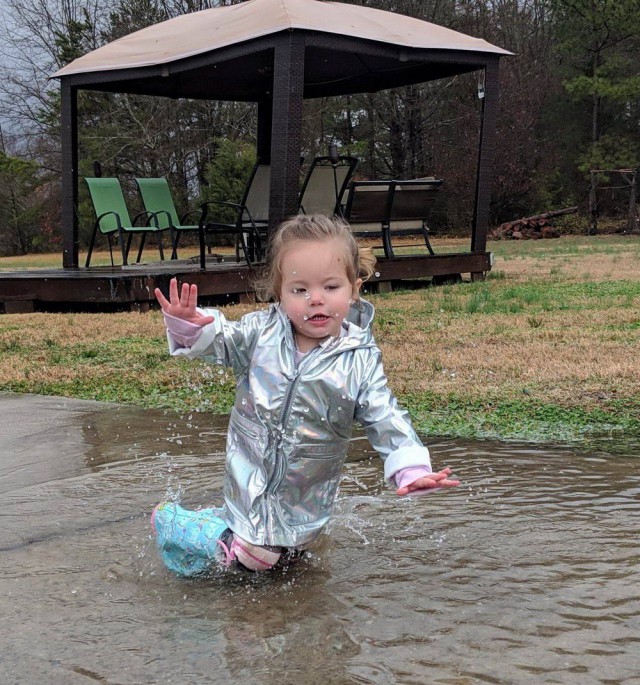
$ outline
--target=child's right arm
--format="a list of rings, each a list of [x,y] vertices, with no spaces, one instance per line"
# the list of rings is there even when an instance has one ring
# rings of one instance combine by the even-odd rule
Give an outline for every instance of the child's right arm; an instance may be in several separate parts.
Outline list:
[[[178,347],[187,348],[191,348],[197,341],[204,327],[173,316],[163,311],[165,325],[171,349],[177,349]]]
[[[260,330],[260,323],[253,314],[246,315],[238,321],[228,321],[218,310],[205,310],[197,308],[197,300],[198,290],[196,285],[183,284],[180,293],[176,279],[172,279],[170,283],[169,301],[157,288],[155,293],[164,315],[170,354],[174,356],[185,356],[192,359],[200,358],[232,368],[236,374],[242,373],[249,365],[253,346]]]
[[[193,284],[183,283],[180,294],[178,292],[177,278],[172,278],[170,282],[169,300],[168,301],[159,288],[154,289],[155,295],[162,309],[163,313],[196,325],[201,327],[214,321],[214,317],[204,315],[196,309],[198,292],[197,285]]]

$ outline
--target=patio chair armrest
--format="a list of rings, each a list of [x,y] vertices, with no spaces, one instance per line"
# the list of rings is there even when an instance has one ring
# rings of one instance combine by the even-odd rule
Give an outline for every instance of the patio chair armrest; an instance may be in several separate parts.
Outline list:
[[[192,215],[196,215],[196,214],[200,217],[202,214],[202,207],[201,209],[197,209],[191,210],[185,213],[180,219],[182,225],[186,225],[188,217]]]
[[[122,224],[121,221],[120,216],[117,212],[113,211],[109,211],[103,213],[97,217],[95,224],[97,228],[100,224],[102,219],[108,216],[112,215],[115,217],[118,229],[122,228]]]
[[[162,214],[166,215],[169,225],[172,225],[172,222],[170,214],[164,210],[161,210],[157,212],[145,211],[141,212],[135,216],[132,223],[135,226],[138,220],[145,219],[145,225],[151,227],[151,223],[153,220],[153,228],[159,229],[158,220],[158,216]]]
[[[237,209],[241,209],[242,205],[238,203],[227,201],[217,201],[214,200],[210,201],[206,201],[201,204],[202,211],[210,205],[217,205],[228,206],[233,207]]]
[[[203,225],[207,223],[207,218],[210,205],[214,205],[221,206],[231,207],[239,211],[243,210],[242,209],[242,205],[237,203],[226,201],[217,201],[214,200],[210,201],[206,201],[201,204],[201,212],[202,210],[200,221]]]

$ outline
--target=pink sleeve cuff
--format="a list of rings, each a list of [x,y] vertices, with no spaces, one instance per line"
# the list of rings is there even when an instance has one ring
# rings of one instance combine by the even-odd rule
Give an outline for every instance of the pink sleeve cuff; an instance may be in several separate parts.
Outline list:
[[[199,339],[203,327],[198,325],[173,316],[163,312],[165,324],[167,331],[175,343],[183,347],[190,347]]]
[[[401,469],[394,474],[395,481],[398,488],[404,487],[425,476],[429,475],[432,471],[426,466],[415,466]]]

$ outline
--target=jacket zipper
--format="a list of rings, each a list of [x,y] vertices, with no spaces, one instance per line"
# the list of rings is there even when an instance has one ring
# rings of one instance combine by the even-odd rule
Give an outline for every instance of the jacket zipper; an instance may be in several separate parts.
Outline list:
[[[292,379],[289,379],[289,385],[286,392],[279,423],[278,438],[275,454],[275,466],[274,471],[266,486],[266,492],[270,497],[275,486],[280,484],[285,472],[284,463],[284,458],[281,458],[282,450],[282,444],[291,409],[292,400],[300,378],[300,367],[296,361],[295,350],[295,337],[294,340],[294,375]],[[273,541],[273,531],[272,518],[269,514],[269,508],[265,499],[265,510],[267,525],[268,538]],[[317,355],[320,348],[319,345],[303,359],[301,366],[305,366],[309,359]],[[291,325],[291,332],[293,338],[293,329]]]

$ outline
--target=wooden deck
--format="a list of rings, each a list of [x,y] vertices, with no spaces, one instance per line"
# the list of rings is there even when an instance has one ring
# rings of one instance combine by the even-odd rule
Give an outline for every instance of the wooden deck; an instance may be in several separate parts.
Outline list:
[[[208,260],[205,270],[201,270],[196,259],[158,262],[124,267],[96,267],[72,269],[49,269],[0,272],[0,310],[5,313],[27,313],[37,311],[104,311],[131,310],[146,311],[155,302],[154,289],[158,286],[167,292],[170,279],[174,276],[198,285],[201,302],[212,304],[221,304],[254,299],[252,284],[256,267],[249,268],[245,262]],[[469,274],[472,279],[480,278],[491,269],[491,255],[487,252],[434,255],[406,255],[390,259],[378,258],[376,277],[370,281],[373,290],[389,290],[405,281],[457,274]]]

